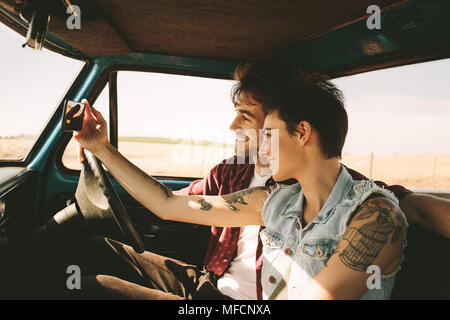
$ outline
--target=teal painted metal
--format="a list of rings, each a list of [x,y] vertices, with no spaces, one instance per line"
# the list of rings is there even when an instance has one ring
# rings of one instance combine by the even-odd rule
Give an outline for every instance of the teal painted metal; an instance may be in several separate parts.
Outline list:
[[[132,66],[158,68],[159,70],[196,72],[201,73],[207,72],[225,77],[229,76],[234,69],[236,63],[228,61],[219,61],[208,59],[203,59],[147,54],[130,53],[126,55],[105,57],[97,58],[92,61],[91,67],[85,79],[82,84],[69,99],[79,101],[87,95],[105,70],[111,67],[120,66],[125,69]],[[62,110],[59,108],[54,112],[61,113],[53,122],[49,124],[52,128],[45,139],[45,143],[40,148],[27,166],[28,169],[34,170],[42,173],[50,161],[50,165],[44,185],[44,190],[43,209],[45,213],[50,211],[49,205],[57,193],[66,192],[74,192],[78,181],[77,177],[71,176],[60,172],[52,152],[64,136],[61,127]],[[187,185],[190,182],[169,180],[163,182],[173,189],[178,189]],[[125,190],[117,183],[115,183],[119,193],[125,193]]]
[[[41,193],[41,189],[37,190],[38,194],[44,194],[43,198],[37,199],[40,203],[36,205],[34,215],[35,219],[42,219],[42,214],[47,213],[51,215],[56,212],[50,212],[50,204],[56,194],[62,192],[74,192],[76,188],[76,184],[71,183],[74,177],[66,176],[60,172],[56,164],[57,161],[52,152],[56,147],[63,137],[63,131],[61,130],[62,112],[62,108],[58,108],[54,111],[61,116],[54,117],[54,121],[50,124],[51,128],[45,138],[45,142],[35,154],[26,168],[40,172],[42,174],[48,163],[49,167],[44,183],[39,185],[39,188],[43,188]],[[86,95],[98,79],[103,70],[97,65],[92,65],[85,79],[80,87],[76,90],[74,95],[68,98],[72,100],[79,100]],[[37,212],[38,208],[41,208],[42,212]]]
[[[78,101],[87,96],[93,85],[98,81],[101,74],[108,68],[120,65],[124,69],[128,67],[152,67],[169,71],[205,72],[225,76],[229,76],[235,68],[236,62],[224,61],[218,61],[210,59],[205,59],[148,54],[131,53],[125,55],[100,57],[93,60],[92,66],[84,82],[77,90],[73,97],[68,98],[73,100]],[[60,127],[62,114],[51,125],[53,128],[47,138],[45,143],[28,165],[28,168],[39,171],[42,171],[49,157],[49,151],[52,147],[61,137],[63,133]],[[58,108],[55,112],[62,112]]]
[[[63,132],[61,129],[62,114],[62,110],[59,108],[54,111],[61,114],[61,116],[55,118],[54,122],[49,124],[52,128],[50,132],[46,138],[44,143],[27,166],[27,168],[41,172],[42,172],[51,154],[50,150],[54,150],[55,143],[56,143],[62,138]],[[97,80],[102,70],[97,66],[93,65],[90,70],[87,77],[82,86],[78,89],[73,97],[69,97],[69,99],[80,101],[81,98],[87,95],[88,92],[92,86]]]
[[[215,59],[199,58],[187,57],[166,55],[146,53],[131,53],[122,55],[97,57],[91,61],[105,69],[116,65],[127,66],[134,66],[160,68],[169,71],[186,71],[200,73],[216,74],[222,76],[230,76],[238,63],[237,61]]]

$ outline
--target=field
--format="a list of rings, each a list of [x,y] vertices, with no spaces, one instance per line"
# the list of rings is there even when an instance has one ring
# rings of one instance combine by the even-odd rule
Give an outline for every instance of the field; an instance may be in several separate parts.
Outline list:
[[[119,150],[136,165],[150,174],[185,177],[204,177],[213,166],[223,159],[233,155],[233,146],[205,142],[171,141],[164,139],[149,139],[124,138],[119,140]],[[348,166],[369,177],[391,184],[399,184],[412,189],[450,190],[450,154],[430,154],[406,156],[383,156],[374,154],[371,162],[371,155],[362,155],[344,154],[342,162]],[[0,158],[4,159],[16,156],[24,156],[34,141],[32,138],[18,138],[0,139]],[[71,140],[63,158],[63,162],[67,167],[75,169],[80,167],[77,157],[77,148],[75,143]]]
[[[37,137],[25,137],[3,138],[0,137],[0,159],[19,159],[25,156],[34,143],[36,138]]]
[[[358,171],[367,176],[377,180],[381,180],[389,184],[399,184],[411,189],[448,190],[450,190],[450,154],[428,154],[408,156],[380,156],[374,155],[372,169],[372,174],[370,174],[370,155],[352,155],[344,154],[342,162],[349,167]]]

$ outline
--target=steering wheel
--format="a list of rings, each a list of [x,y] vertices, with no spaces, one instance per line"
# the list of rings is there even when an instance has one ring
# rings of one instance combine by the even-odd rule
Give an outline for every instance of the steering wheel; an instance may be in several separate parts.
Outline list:
[[[100,161],[90,152],[84,149],[85,159],[81,171],[78,186],[75,195],[76,203],[72,204],[76,209],[79,214],[81,214],[88,226],[96,230],[104,230],[111,226],[111,223],[118,226],[124,238],[133,248],[138,253],[144,252],[145,248],[142,239],[136,230],[129,216],[113,186]],[[108,220],[110,223],[108,227]]]

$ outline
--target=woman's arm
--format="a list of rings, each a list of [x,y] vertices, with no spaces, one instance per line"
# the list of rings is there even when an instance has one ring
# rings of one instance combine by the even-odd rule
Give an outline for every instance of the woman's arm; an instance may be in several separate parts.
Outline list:
[[[106,149],[102,149],[97,153],[100,160],[106,165],[110,172],[128,192],[134,198],[144,206],[162,219],[216,226],[230,227],[248,225],[263,225],[261,211],[267,194],[263,188],[255,188],[243,190],[229,195],[217,196],[192,196],[176,195],[168,188],[144,172],[129,161],[112,146],[108,145]]]
[[[399,207],[392,200],[382,197],[374,197],[365,201],[355,213],[336,251],[329,259],[326,266],[318,273],[302,296],[303,299],[359,299],[368,289],[367,279],[372,275],[368,271],[369,266],[374,266],[380,270],[380,274],[388,274],[394,272],[400,264],[403,246],[404,225]]]
[[[82,130],[73,134],[75,138],[82,147],[89,150],[107,167],[109,171],[133,198],[162,219],[216,226],[224,226],[263,225],[261,211],[267,192],[262,188],[254,188],[223,196],[188,196],[176,195],[168,188],[140,169],[123,156],[118,150],[109,143],[107,136],[107,125],[100,112],[89,106],[86,100],[82,100],[86,106],[86,112]]]

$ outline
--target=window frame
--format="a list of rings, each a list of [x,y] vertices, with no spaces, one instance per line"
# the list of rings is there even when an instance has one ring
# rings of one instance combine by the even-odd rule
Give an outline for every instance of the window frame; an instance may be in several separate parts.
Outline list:
[[[93,86],[90,96],[90,102],[91,100],[93,105],[103,90],[110,80],[113,73],[116,73],[116,78],[111,81],[116,81],[110,89],[114,95],[114,85],[115,87],[115,100],[117,98],[117,73],[121,71],[134,71],[148,73],[158,73],[185,76],[191,76],[204,78],[228,80],[232,80],[232,73],[228,73],[224,74],[220,73],[214,73],[203,71],[198,71],[174,69],[168,69],[159,67],[119,64],[117,65],[109,66],[102,71],[97,81]],[[75,176],[79,176],[81,170],[70,169],[63,165],[62,157],[66,148],[72,137],[72,135],[65,135],[55,153],[55,160],[57,169],[64,174]],[[167,176],[168,175],[155,175],[154,177],[159,180],[174,181],[191,181],[199,179],[199,177]],[[118,141],[118,124],[116,128],[110,127],[110,139],[112,137]],[[110,103],[109,107],[110,121],[114,111],[111,110],[111,91],[109,98]],[[116,114],[114,121],[117,120],[117,125],[119,120]],[[115,105],[118,107],[116,100]]]

